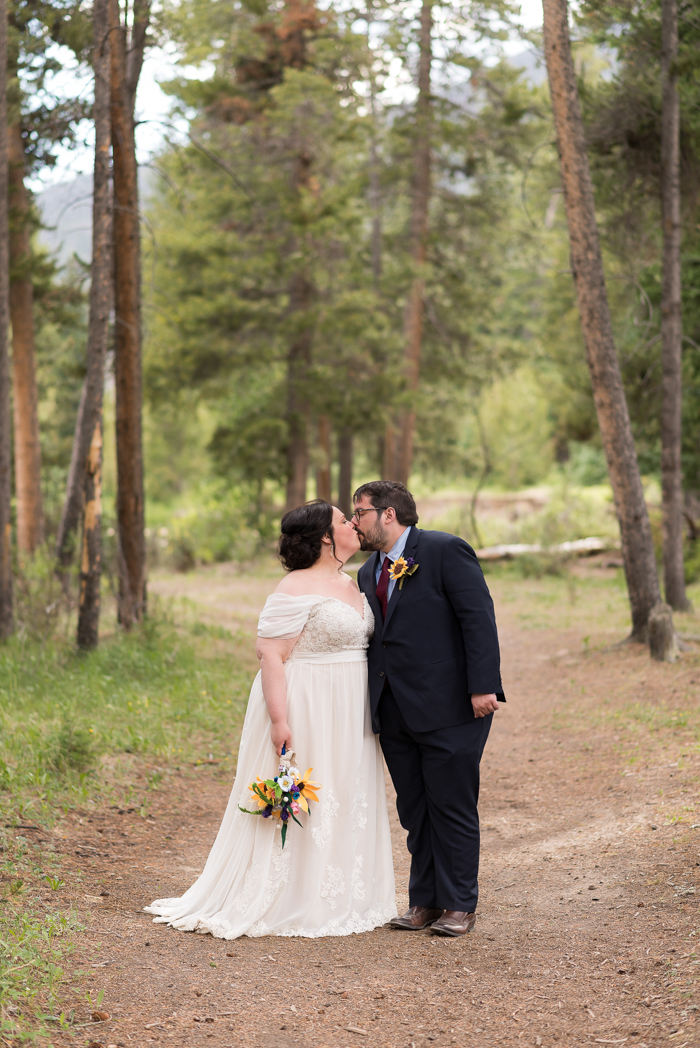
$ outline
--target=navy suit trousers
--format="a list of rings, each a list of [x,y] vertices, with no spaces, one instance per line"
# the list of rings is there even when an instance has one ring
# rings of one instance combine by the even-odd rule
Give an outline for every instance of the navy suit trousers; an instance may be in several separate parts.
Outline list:
[[[390,688],[386,685],[379,702],[380,742],[397,794],[397,810],[401,824],[408,833],[407,846],[412,858],[409,886],[409,904],[441,909],[474,912],[477,905],[480,836],[478,810],[480,761],[490,730],[493,714],[441,729],[417,733],[408,727]]]

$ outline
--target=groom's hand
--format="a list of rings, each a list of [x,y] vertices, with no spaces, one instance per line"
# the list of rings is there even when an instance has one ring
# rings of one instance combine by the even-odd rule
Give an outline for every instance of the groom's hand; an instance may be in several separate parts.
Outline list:
[[[478,718],[484,717],[498,710],[498,702],[495,693],[490,694],[472,694],[471,699],[475,717]]]

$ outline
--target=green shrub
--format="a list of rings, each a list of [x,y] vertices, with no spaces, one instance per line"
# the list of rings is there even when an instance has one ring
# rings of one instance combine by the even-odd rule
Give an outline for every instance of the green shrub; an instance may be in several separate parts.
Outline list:
[[[607,464],[603,450],[589,443],[569,442],[569,460],[566,467],[568,475],[572,483],[586,487],[606,484],[608,480]]]
[[[568,559],[561,554],[541,553],[531,553],[523,554],[515,558],[515,565],[519,574],[524,578],[535,578],[539,579],[545,576],[561,577],[566,576],[568,569]]]
[[[250,637],[150,619],[142,628],[104,638],[96,651],[78,654],[70,641],[32,642],[16,637],[0,649],[0,790],[0,817],[26,808],[33,818],[50,818],[56,804],[80,803],[121,790],[128,778],[139,777],[129,763],[136,756],[166,764],[201,759],[214,750],[221,759],[231,759],[251,683],[258,666]]]
[[[62,774],[76,773],[84,774],[93,769],[97,758],[97,754],[93,732],[69,719],[65,718],[57,729],[47,736],[46,747],[46,762],[49,767]]]
[[[14,608],[17,633],[33,640],[47,641],[54,634],[70,606],[69,587],[65,589],[56,573],[56,564],[52,550],[45,546],[39,548],[32,556],[24,555],[15,567],[14,576]]]
[[[697,540],[693,542],[686,540],[684,551],[685,582],[689,585],[700,580],[700,541]]]
[[[272,511],[253,512],[248,495],[220,481],[215,481],[203,486],[198,490],[194,504],[174,510],[165,523],[146,530],[150,565],[164,563],[175,570],[185,572],[191,570],[198,564],[207,564],[231,561],[242,563],[250,561],[270,546],[271,536],[278,532],[272,521],[276,514]],[[158,517],[163,518],[162,507]]]

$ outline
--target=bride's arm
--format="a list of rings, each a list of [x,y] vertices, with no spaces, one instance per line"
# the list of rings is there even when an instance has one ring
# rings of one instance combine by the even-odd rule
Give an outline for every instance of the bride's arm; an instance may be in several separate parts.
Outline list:
[[[289,750],[291,747],[291,735],[287,719],[287,699],[284,663],[289,656],[298,637],[278,639],[257,637],[256,653],[261,663],[261,678],[264,697],[272,725],[271,739],[279,756],[284,744]]]

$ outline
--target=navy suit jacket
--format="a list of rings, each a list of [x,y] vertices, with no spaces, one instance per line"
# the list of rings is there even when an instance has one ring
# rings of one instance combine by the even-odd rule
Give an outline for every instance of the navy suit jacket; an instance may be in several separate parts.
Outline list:
[[[408,727],[415,732],[431,731],[474,720],[471,695],[494,693],[505,702],[500,675],[500,655],[493,603],[474,551],[463,539],[448,533],[411,528],[403,556],[413,558],[419,566],[413,575],[405,578],[402,588],[396,582],[384,622],[376,595],[376,570],[379,554],[375,552],[358,571],[358,584],[371,605],[375,619],[375,632],[367,653],[373,732],[379,732],[378,703],[387,680]]]

